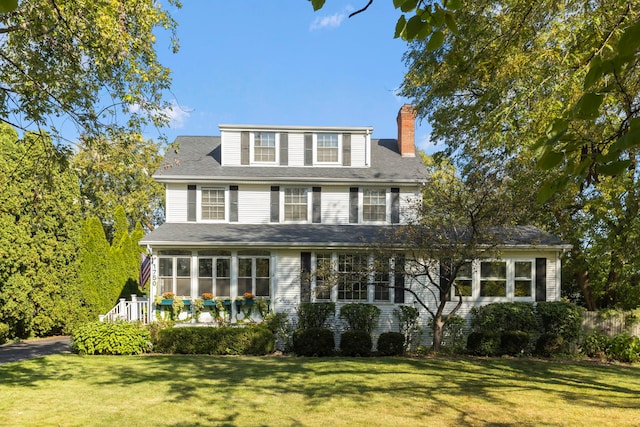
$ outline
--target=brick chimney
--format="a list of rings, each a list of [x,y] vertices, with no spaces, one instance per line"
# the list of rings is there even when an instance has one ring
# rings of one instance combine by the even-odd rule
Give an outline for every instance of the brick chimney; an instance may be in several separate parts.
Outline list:
[[[415,157],[416,153],[415,146],[415,123],[416,113],[414,107],[409,104],[405,104],[400,109],[397,117],[398,135],[398,149],[402,157]]]

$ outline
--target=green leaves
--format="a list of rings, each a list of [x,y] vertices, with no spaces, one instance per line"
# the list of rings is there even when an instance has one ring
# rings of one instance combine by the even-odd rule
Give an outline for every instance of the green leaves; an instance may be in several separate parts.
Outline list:
[[[317,11],[323,7],[325,3],[325,0],[309,0],[312,4],[314,11]]]
[[[18,8],[18,0],[0,0],[0,13],[5,13],[13,11]]]

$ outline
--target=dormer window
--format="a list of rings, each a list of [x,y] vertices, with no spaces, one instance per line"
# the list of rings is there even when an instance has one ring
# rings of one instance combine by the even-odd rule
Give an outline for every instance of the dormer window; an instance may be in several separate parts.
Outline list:
[[[322,163],[335,163],[339,161],[339,147],[338,134],[326,133],[318,133],[317,136],[317,147],[316,158],[317,162]]]
[[[261,163],[272,163],[276,161],[276,134],[272,132],[254,132],[253,150],[254,162]]]

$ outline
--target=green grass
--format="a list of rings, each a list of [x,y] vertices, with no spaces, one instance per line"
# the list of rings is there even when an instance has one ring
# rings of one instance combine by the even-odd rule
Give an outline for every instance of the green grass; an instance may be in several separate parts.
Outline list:
[[[384,426],[549,426],[636,425],[640,419],[640,367],[537,361],[513,359],[439,359],[372,358],[368,359],[272,357],[153,356],[140,357],[56,355],[22,362],[0,365],[0,425],[23,426],[115,426],[185,426],[208,425],[233,426],[343,426],[347,425]]]

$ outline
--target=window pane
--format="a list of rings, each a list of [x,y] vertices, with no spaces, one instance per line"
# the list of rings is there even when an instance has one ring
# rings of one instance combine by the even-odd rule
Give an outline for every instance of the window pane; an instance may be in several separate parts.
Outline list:
[[[229,297],[230,295],[230,279],[216,279],[216,288],[213,294],[217,297]]]
[[[258,296],[262,296],[264,297],[269,296],[269,279],[267,278],[257,278],[256,281],[256,286],[255,295]]]
[[[275,133],[269,132],[256,132],[254,135],[254,161],[259,162],[275,162]]]
[[[382,221],[386,220],[386,191],[382,189],[363,189],[363,219],[366,221]]]
[[[176,295],[179,296],[190,296],[191,294],[191,282],[190,278],[177,278],[176,283]]]
[[[317,150],[316,157],[318,162],[338,162],[338,147],[339,147],[337,134],[317,134]]]
[[[213,259],[198,259],[198,295],[201,295],[206,292],[213,293],[213,281],[212,276],[213,272],[212,268],[213,266]]]
[[[171,278],[164,278],[160,277],[158,285],[159,285],[159,295],[161,295],[165,293],[166,292],[174,292],[173,287],[173,279]]]
[[[252,275],[252,260],[247,258],[241,258],[238,260],[239,264],[239,277],[251,277]]]
[[[269,270],[269,259],[261,258],[255,259],[256,263],[256,277],[263,278],[268,278],[270,277]]]
[[[338,260],[338,271],[340,275],[338,287],[338,299],[343,300],[367,300],[367,259],[366,255],[340,254]]]
[[[203,187],[201,191],[201,215],[203,220],[224,220],[225,216],[225,193],[224,189],[214,188],[207,188]]]
[[[455,296],[472,296],[472,264],[468,263],[461,266],[456,277],[455,281],[456,287],[457,285]]]
[[[172,277],[173,275],[173,259],[171,258],[160,258],[159,261],[159,276],[162,277]]]
[[[514,296],[517,297],[528,297],[532,296],[531,290],[531,281],[515,280],[514,289]]]
[[[330,282],[332,274],[331,261],[331,254],[327,253],[320,253],[316,255],[315,291],[315,296],[317,300],[327,300],[331,299],[329,282]]]
[[[198,280],[198,296],[200,296],[204,293],[213,293],[215,296],[215,293],[213,289],[213,279],[211,278],[206,278],[200,277]]]
[[[506,296],[506,262],[494,261],[496,262],[481,262],[480,296],[502,297]]]
[[[190,268],[191,258],[178,258],[176,259],[177,267],[177,276],[180,277],[190,277]]]
[[[252,292],[252,281],[251,277],[247,277],[249,278],[239,278],[238,281],[238,295],[241,296],[245,293],[248,292]]]
[[[390,274],[389,261],[388,257],[376,262],[376,266],[374,276],[374,283],[375,287],[374,292],[374,299],[377,301],[389,301],[390,297],[389,286],[389,276]]]
[[[294,221],[303,221],[307,220],[307,192],[305,188],[286,188],[284,196],[285,220]]]
[[[217,259],[216,262],[216,277],[219,278],[229,278],[230,276],[230,260],[228,259]]]
[[[532,296],[532,262],[528,261],[516,261],[515,266],[514,296],[519,297],[528,297]]]

